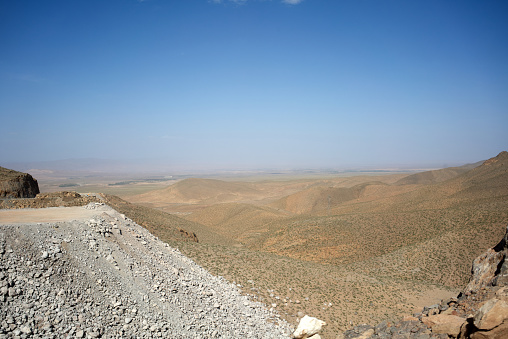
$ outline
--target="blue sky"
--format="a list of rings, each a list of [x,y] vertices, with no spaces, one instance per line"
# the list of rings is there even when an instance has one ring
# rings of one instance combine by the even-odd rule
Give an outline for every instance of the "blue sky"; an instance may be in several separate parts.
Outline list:
[[[81,158],[157,161],[183,168],[304,168],[458,164],[487,159],[508,148],[508,3],[504,1],[311,0],[293,1],[270,0],[220,1],[196,0],[120,0],[30,1],[0,1],[0,161],[5,162],[33,161]]]

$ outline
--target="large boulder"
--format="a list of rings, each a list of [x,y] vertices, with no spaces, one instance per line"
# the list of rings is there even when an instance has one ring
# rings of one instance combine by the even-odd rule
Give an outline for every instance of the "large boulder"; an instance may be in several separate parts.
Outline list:
[[[474,339],[498,339],[508,338],[508,305],[505,301],[496,299],[495,298],[487,301],[474,316],[474,324],[477,330],[470,337]]]
[[[508,285],[508,262],[506,258],[508,254],[508,228],[504,237],[496,246],[488,250],[473,261],[470,280],[463,293],[467,294],[476,293],[481,289],[491,286],[504,286]]]
[[[0,198],[32,198],[36,196],[39,192],[39,187],[37,181],[30,174],[19,172],[12,170],[6,168],[0,167]]]
[[[458,337],[461,331],[462,326],[464,326],[466,322],[466,319],[458,316],[453,315],[441,314],[431,315],[427,317],[422,318],[422,322],[430,328],[431,328],[433,333],[440,334],[446,334],[452,337]]]

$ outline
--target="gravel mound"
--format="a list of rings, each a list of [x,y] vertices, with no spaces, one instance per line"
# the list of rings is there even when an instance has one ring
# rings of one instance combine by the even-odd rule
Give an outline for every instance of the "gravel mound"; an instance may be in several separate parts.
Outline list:
[[[294,329],[275,313],[268,310],[260,303],[243,296],[237,287],[221,278],[213,276],[177,250],[160,241],[143,228],[105,204],[93,203],[83,208],[95,210],[97,214],[91,220],[75,220],[66,222],[8,225],[0,225],[0,338],[186,338],[288,338]]]

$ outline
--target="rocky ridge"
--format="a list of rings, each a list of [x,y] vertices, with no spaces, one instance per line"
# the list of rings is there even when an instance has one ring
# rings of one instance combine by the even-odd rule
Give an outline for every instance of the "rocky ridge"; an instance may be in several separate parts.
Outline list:
[[[39,187],[37,181],[30,174],[19,172],[2,167],[0,167],[0,198],[32,198],[36,196],[39,192]]]
[[[90,195],[75,193],[77,192],[61,191],[63,192],[44,193],[40,193],[35,196],[36,197],[30,198],[8,199],[0,200],[0,209],[9,209],[32,208],[60,207],[79,206],[83,206],[93,202],[101,202],[102,200],[101,196],[97,194]]]
[[[53,223],[0,225],[0,338],[112,338],[116,337],[149,338],[287,338],[293,329],[274,312],[266,309],[262,304],[241,294],[239,287],[229,283],[223,278],[213,276],[175,249],[170,247],[128,218],[102,203],[95,202],[83,207],[98,212],[92,219]]]

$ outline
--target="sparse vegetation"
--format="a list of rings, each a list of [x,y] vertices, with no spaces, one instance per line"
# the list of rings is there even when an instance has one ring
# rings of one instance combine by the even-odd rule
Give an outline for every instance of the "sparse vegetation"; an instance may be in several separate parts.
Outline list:
[[[79,186],[79,184],[73,183],[64,183],[66,184],[62,184],[58,185],[58,187],[63,188],[71,187],[75,187]]]
[[[237,246],[220,246],[211,241],[204,244],[172,242],[184,253],[215,274],[241,285],[244,293],[251,294],[269,306],[274,304],[285,318],[294,323],[304,312],[329,322],[328,334],[349,328],[353,324],[391,320],[446,297],[454,296],[467,282],[471,260],[501,237],[508,222],[508,178],[505,161],[493,166],[481,166],[473,170],[455,168],[417,176],[405,183],[400,176],[352,177],[321,180],[224,184],[224,189],[217,180],[211,185],[201,180],[205,194],[195,184],[187,185],[186,179],[169,189],[129,198],[133,201],[143,201],[166,211],[180,213],[184,217],[203,226],[195,232],[201,241],[200,231],[212,231],[241,244]],[[235,195],[232,187],[243,187]]]
[[[508,221],[508,157],[502,153],[497,160],[468,171],[455,171],[449,180],[441,180],[451,174],[445,171],[419,177],[426,179],[426,184],[403,184],[400,175],[349,177],[275,182],[226,183],[222,186],[220,180],[184,180],[165,189],[138,196],[126,195],[130,203],[115,196],[104,195],[108,204],[146,228],[162,240],[168,242],[211,272],[239,285],[244,293],[278,310],[285,319],[294,323],[305,313],[320,318],[329,324],[323,333],[325,338],[358,324],[391,321],[445,298],[455,296],[468,280],[471,260],[502,237]],[[428,183],[428,178],[434,178],[436,183]],[[131,203],[141,201],[147,206]],[[200,185],[205,185],[204,191],[199,191]]]

